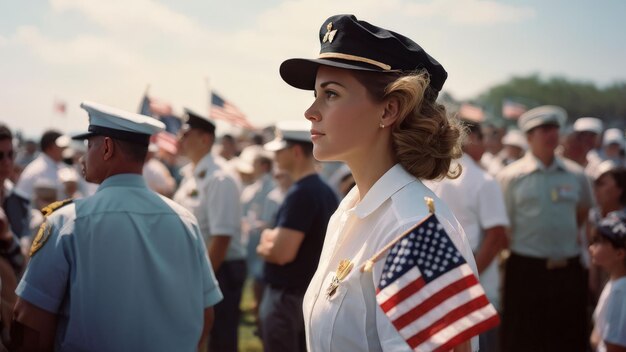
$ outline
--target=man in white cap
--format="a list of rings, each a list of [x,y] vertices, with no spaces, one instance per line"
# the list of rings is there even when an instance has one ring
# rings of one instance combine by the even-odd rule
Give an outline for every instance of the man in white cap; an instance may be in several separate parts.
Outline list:
[[[287,172],[294,181],[277,213],[276,227],[262,231],[257,253],[265,260],[263,276],[265,287],[259,310],[261,329],[261,336],[265,351],[306,351],[302,307],[303,297],[318,264],[329,219],[339,203],[334,191],[317,175],[310,132],[310,122],[304,120],[298,121],[282,121],[277,124],[277,139],[265,144],[265,149],[275,153],[275,161],[278,168]]]
[[[224,297],[223,301],[215,306],[215,319],[218,323],[213,326],[209,338],[209,351],[237,351],[241,296],[246,276],[246,252],[241,237],[241,215],[240,192],[236,181],[228,169],[223,159],[214,157],[211,152],[215,139],[215,124],[205,117],[186,109],[179,143],[182,153],[190,159],[191,163],[184,167],[185,171],[179,188],[172,198],[194,214],[198,220],[201,232],[206,242],[209,255]]]
[[[197,223],[192,214],[173,202],[148,189],[141,174],[150,136],[164,129],[164,125],[155,119],[94,103],[84,102],[80,106],[88,112],[90,121],[88,132],[73,138],[87,140],[87,152],[82,161],[83,173],[87,181],[101,184],[94,195],[83,199],[58,202],[43,209],[46,218],[31,246],[29,265],[16,291],[19,297],[15,307],[12,334],[13,349],[21,351],[189,351],[196,350],[212,324],[213,318],[212,308],[222,297],[213,273]]]
[[[565,110],[556,106],[541,106],[528,111],[521,115],[518,122],[520,128],[527,136],[529,150],[524,157],[504,168],[497,176],[503,190],[505,202],[510,221],[510,256],[507,260],[503,294],[503,320],[502,327],[503,351],[585,351],[587,284],[579,256],[582,249],[577,240],[578,227],[584,222],[592,203],[590,184],[581,167],[554,154],[559,142],[559,128],[567,118]]]
[[[47,130],[42,136],[40,142],[41,153],[24,169],[16,185],[16,191],[32,201],[34,198],[34,186],[36,181],[41,178],[45,178],[53,181],[60,195],[61,188],[57,173],[61,166],[61,162],[63,159],[63,150],[69,146],[71,139],[67,136],[63,135],[59,132],[55,130]]]

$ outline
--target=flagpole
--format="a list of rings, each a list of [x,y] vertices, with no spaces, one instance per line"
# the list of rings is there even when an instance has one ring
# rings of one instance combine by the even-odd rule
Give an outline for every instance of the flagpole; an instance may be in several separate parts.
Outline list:
[[[210,85],[210,81],[208,76],[207,75],[204,79],[205,81],[205,85],[207,92],[207,94],[208,104],[207,104],[209,112],[209,118],[211,118],[210,113],[211,101],[212,97]]]
[[[421,225],[426,221],[432,216],[433,216],[435,211],[433,198],[428,197],[423,197],[429,209],[429,214],[426,216],[415,225],[410,228],[395,238],[364,263],[361,267],[361,272],[371,272],[374,265],[378,260],[380,260],[384,253],[391,249],[392,247],[408,234]]]

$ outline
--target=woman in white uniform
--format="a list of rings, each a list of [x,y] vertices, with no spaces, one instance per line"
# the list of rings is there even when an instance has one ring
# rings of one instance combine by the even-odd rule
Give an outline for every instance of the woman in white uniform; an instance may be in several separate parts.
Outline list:
[[[461,156],[460,139],[462,132],[458,124],[447,118],[445,108],[434,102],[447,76],[443,67],[417,44],[404,36],[358,20],[353,15],[336,15],[324,22],[319,33],[321,51],[318,59],[289,59],[280,68],[281,77],[289,84],[299,89],[314,90],[315,100],[304,116],[313,123],[311,131],[315,158],[322,161],[341,161],[348,164],[357,183],[342,202],[330,221],[318,268],[307,290],[303,305],[308,347],[309,351],[406,351],[410,348],[377,304],[375,294],[385,260],[378,261],[370,273],[359,270],[366,261],[397,236],[416,224],[429,213],[424,197],[433,197],[438,219],[475,273],[475,264],[470,247],[458,222],[449,209],[419,180],[457,176],[460,170],[450,168],[451,160]],[[469,351],[471,344],[467,341],[456,347],[455,351]],[[353,264],[353,269],[340,271],[340,262]]]

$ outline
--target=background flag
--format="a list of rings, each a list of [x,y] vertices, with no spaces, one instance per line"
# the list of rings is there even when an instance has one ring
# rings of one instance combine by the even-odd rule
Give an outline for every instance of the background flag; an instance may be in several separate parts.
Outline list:
[[[59,114],[64,115],[65,115],[67,110],[66,103],[65,101],[57,100],[55,100],[54,103],[54,111]]]
[[[227,121],[233,125],[250,129],[254,129],[254,127],[248,120],[245,114],[239,110],[236,106],[229,102],[225,100],[216,93],[211,93],[211,99],[210,116],[214,119],[219,119]]]
[[[166,131],[163,131],[156,134],[151,137],[151,142],[155,143],[159,148],[164,150],[171,154],[176,155],[178,152],[178,141],[176,135]]]
[[[460,107],[458,113],[459,117],[466,120],[478,123],[481,123],[485,118],[483,110],[480,106],[478,106],[468,103],[463,103]]]
[[[476,277],[435,216],[431,215],[392,247],[385,263],[377,291],[376,301],[411,348],[416,351],[447,351],[477,335],[498,325],[500,320],[495,309],[490,303]]]
[[[527,111],[527,107],[524,104],[518,103],[508,99],[504,99],[502,105],[502,116],[508,119],[515,120],[519,118],[523,113]]]
[[[139,110],[140,114],[156,118],[163,122],[166,126],[166,131],[172,134],[176,135],[181,127],[182,126],[182,122],[180,118],[174,115],[172,105],[164,100],[153,98],[145,94],[140,105]]]

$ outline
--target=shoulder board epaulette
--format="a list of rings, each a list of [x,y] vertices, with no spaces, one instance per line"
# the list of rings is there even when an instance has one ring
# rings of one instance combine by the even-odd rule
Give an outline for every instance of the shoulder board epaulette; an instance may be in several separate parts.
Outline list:
[[[61,201],[57,201],[52,203],[41,209],[41,213],[45,216],[49,216],[51,214],[55,211],[63,207],[64,206],[73,202],[73,199],[69,198],[71,199],[66,199]]]

